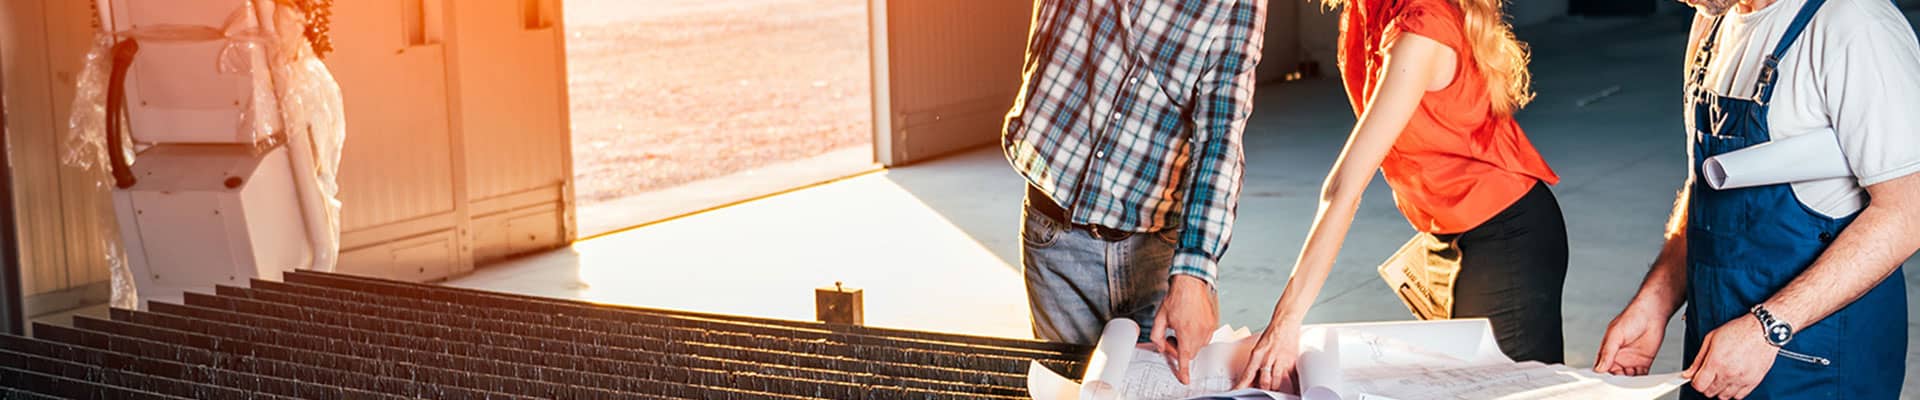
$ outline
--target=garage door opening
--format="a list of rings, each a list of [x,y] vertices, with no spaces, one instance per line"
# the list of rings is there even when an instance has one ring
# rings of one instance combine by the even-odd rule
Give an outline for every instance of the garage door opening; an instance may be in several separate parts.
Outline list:
[[[872,100],[867,0],[567,0],[564,4],[576,202],[580,237],[587,237],[875,169],[872,146]]]

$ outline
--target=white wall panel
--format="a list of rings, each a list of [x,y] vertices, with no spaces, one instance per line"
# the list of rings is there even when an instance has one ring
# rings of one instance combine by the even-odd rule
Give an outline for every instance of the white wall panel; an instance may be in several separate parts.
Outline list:
[[[570,173],[562,42],[557,0],[468,1],[402,0],[398,2],[337,2],[334,33],[339,52],[328,58],[347,96],[350,133],[342,171],[347,253],[343,265],[374,275],[413,280],[439,279],[469,271],[476,262],[563,245],[572,239],[568,186]],[[529,211],[548,216],[542,224],[525,218],[488,218],[497,214]],[[534,245],[512,231],[531,231],[538,240]]]
[[[96,181],[98,172],[63,166],[58,167],[62,206],[62,222],[65,227],[63,246],[66,254],[67,278],[64,287],[74,288],[108,281],[108,243],[119,243],[111,208],[110,189]],[[48,60],[53,73],[52,107],[55,118],[54,130],[63,137],[67,131],[67,116],[71,113],[76,81],[93,38],[92,9],[83,1],[48,1]]]
[[[444,46],[437,43],[409,43],[403,2],[336,1],[333,34],[336,51],[326,58],[345,95],[348,133],[341,169],[341,194],[344,230],[349,234],[375,227],[454,211],[451,133],[448,124]]]
[[[13,163],[18,231],[21,237],[24,293],[30,296],[60,294],[58,302],[68,303],[106,300],[98,289],[106,279],[105,241],[115,239],[111,231],[101,231],[106,192],[95,185],[90,172],[62,165],[60,159],[68,112],[73,98],[75,78],[92,35],[90,12],[86,1],[8,0],[0,3],[0,51],[5,51],[9,122],[8,139]],[[28,304],[29,311],[46,308],[45,304]]]
[[[468,193],[476,201],[563,183],[569,174],[565,164],[569,157],[563,58],[556,12],[548,11],[543,23],[529,27],[523,2],[535,4],[542,9],[557,6],[552,0],[518,0],[510,1],[460,2],[451,7],[454,14],[454,103],[469,162]]]
[[[447,266],[462,264],[455,251],[438,252],[450,258],[433,260],[420,256],[411,243],[430,236],[447,243],[445,249],[457,249],[458,232],[452,216],[458,213],[453,152],[454,132],[450,129],[443,21],[439,0],[404,0],[396,1],[335,1],[332,33],[336,51],[325,58],[341,86],[345,99],[348,132],[340,174],[343,228],[341,270],[350,273],[413,280],[445,278]]]
[[[1021,64],[1034,2],[1026,0],[949,1],[945,0],[872,0],[885,3],[874,8],[884,10],[885,46],[874,52],[886,70],[874,75],[886,79],[875,86],[887,93],[876,99],[887,99],[885,121],[876,121],[876,127],[888,130],[879,136],[888,152],[879,156],[883,165],[898,166],[997,141],[1003,118],[1021,84]]]
[[[560,3],[556,0],[517,0],[452,3],[451,64],[453,119],[464,166],[465,194],[474,233],[471,246],[477,263],[536,250],[559,247],[572,240],[571,213],[566,199],[571,178],[571,157]],[[507,217],[508,213],[519,215],[531,213],[533,217]]]
[[[7,63],[3,69],[6,75],[9,116],[8,137],[13,176],[18,230],[20,236],[24,293],[37,294],[62,288],[65,278],[65,255],[59,240],[63,235],[58,177],[58,160],[55,150],[54,112],[51,100],[54,81],[47,61],[48,53],[45,0],[7,0],[0,3],[0,49],[8,53],[0,59]]]

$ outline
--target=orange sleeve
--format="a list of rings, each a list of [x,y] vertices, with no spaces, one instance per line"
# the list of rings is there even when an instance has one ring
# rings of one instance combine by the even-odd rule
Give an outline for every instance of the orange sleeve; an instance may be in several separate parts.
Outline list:
[[[1342,12],[1336,59],[1338,63],[1337,67],[1342,75],[1342,83],[1348,95],[1351,107],[1357,117],[1363,114],[1367,102],[1366,93],[1371,72],[1367,70],[1369,63],[1367,58],[1370,51],[1366,26],[1360,15],[1349,8]]]
[[[1401,34],[1412,33],[1435,40],[1459,53],[1466,48],[1461,14],[1444,0],[1410,0],[1398,16],[1386,28],[1381,38],[1382,48],[1398,39]]]

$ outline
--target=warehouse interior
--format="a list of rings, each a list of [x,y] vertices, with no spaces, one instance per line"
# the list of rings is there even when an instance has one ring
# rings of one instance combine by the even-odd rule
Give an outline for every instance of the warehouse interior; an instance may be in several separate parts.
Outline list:
[[[1031,338],[1018,250],[1020,181],[995,148],[997,128],[1019,84],[1019,65],[1031,1],[872,0],[868,6],[871,61],[857,67],[871,72],[872,146],[858,155],[875,168],[806,170],[791,166],[761,173],[789,175],[749,188],[682,187],[679,197],[704,199],[696,206],[648,199],[614,202],[606,217],[588,218],[577,201],[562,0],[491,1],[337,1],[333,29],[337,52],[325,59],[347,94],[349,131],[342,172],[342,274],[605,303],[790,320],[814,320],[813,289],[838,283],[866,290],[865,321],[871,326],[1010,338]],[[1569,285],[1568,324],[1596,331],[1624,304],[1635,269],[1649,258],[1685,163],[1664,135],[1679,123],[1672,99],[1684,7],[1671,1],[1516,0],[1509,8],[1523,39],[1535,43],[1541,99],[1520,121],[1539,134],[1542,149],[1569,178],[1559,189],[1577,231],[1573,282],[1605,282],[1590,288]],[[97,219],[104,192],[84,173],[57,160],[76,69],[91,33],[86,1],[10,0],[0,5],[0,125],[5,127],[8,195],[0,253],[19,274],[0,284],[0,302],[13,317],[58,323],[73,315],[106,315],[110,287]],[[1311,2],[1271,2],[1257,113],[1248,129],[1250,170],[1242,221],[1220,290],[1223,322],[1260,325],[1290,268],[1319,180],[1353,121],[1331,70],[1335,14]],[[1374,184],[1337,270],[1313,322],[1405,319],[1405,310],[1379,285],[1370,268],[1413,233],[1395,213],[1384,184]],[[1569,338],[1569,364],[1591,363],[1597,339]],[[1664,346],[1660,367],[1677,368],[1679,345]],[[1621,120],[1619,113],[1657,113],[1657,119]],[[1602,46],[1581,48],[1596,36],[1610,37]]]

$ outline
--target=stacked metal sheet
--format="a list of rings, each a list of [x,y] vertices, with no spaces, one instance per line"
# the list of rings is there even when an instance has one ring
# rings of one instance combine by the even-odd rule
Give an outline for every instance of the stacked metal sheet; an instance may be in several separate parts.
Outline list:
[[[0,336],[0,398],[151,399],[309,398],[582,399],[711,399],[1026,398],[1025,376],[1029,360],[1076,375],[1082,372],[1089,348],[1074,345],[614,306],[322,273],[293,272],[281,282],[253,280],[250,288],[218,287],[215,294],[189,294],[182,304],[151,303],[148,311],[112,310],[110,319],[75,317],[72,328],[37,323],[33,337]]]

